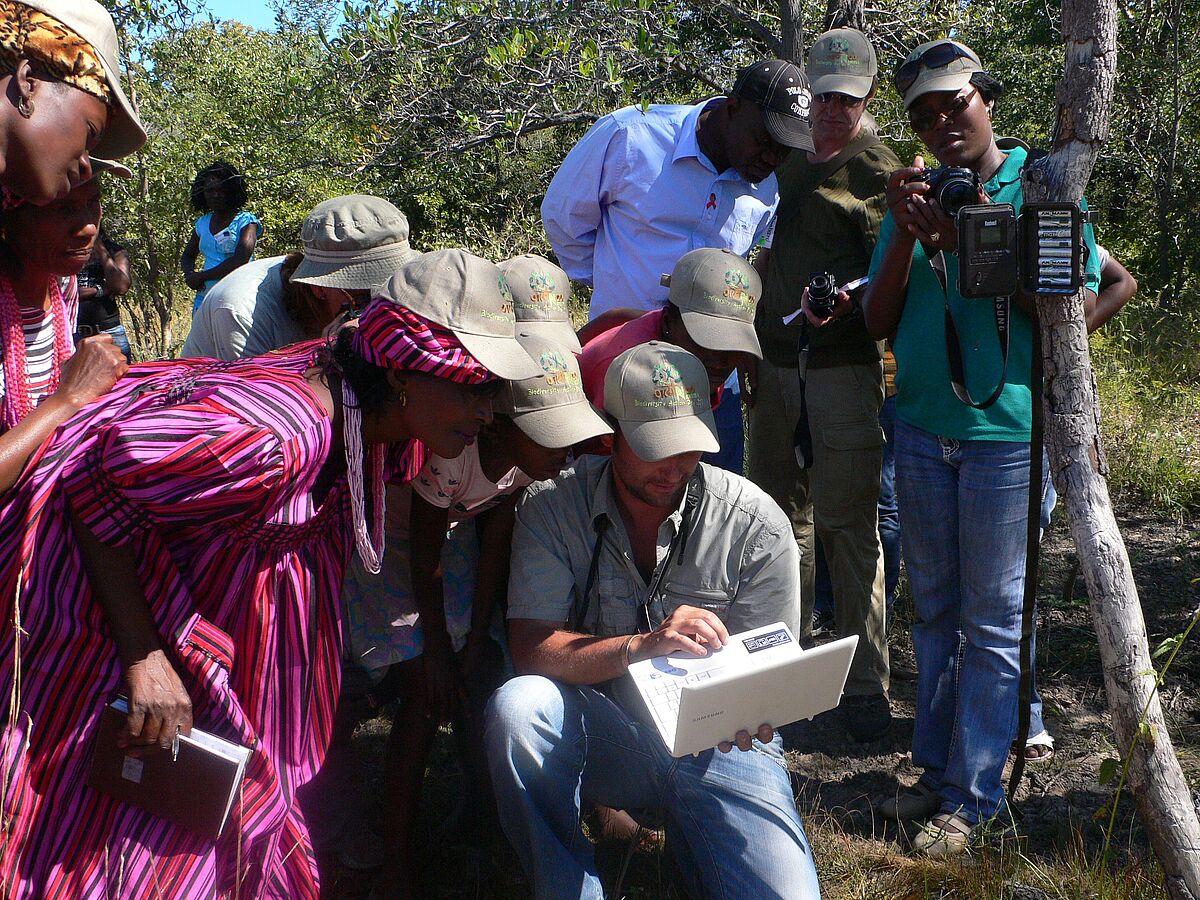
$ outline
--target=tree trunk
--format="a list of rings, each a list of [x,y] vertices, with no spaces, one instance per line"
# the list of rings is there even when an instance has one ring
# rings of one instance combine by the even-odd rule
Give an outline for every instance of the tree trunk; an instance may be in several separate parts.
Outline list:
[[[1046,357],[1045,419],[1047,444],[1056,485],[1064,500],[1089,595],[1097,635],[1107,696],[1119,750],[1129,762],[1129,783],[1142,821],[1165,874],[1167,893],[1175,900],[1200,898],[1200,828],[1189,788],[1177,761],[1159,702],[1142,612],[1128,557],[1114,517],[1104,475],[1107,471],[1099,431],[1098,396],[1090,363],[1081,294],[1071,297],[1040,297],[1037,302]],[[1116,69],[1116,0],[1065,0],[1063,7],[1066,68],[1058,93],[1059,104],[1051,157],[1026,171],[1025,200],[1079,200],[1106,135]],[[1135,741],[1144,712],[1150,736]]]
[[[824,30],[846,27],[864,31],[864,0],[829,0],[824,21]]]
[[[804,60],[805,46],[803,34],[803,0],[779,0],[780,23],[783,51],[782,58],[794,63],[803,69],[805,64]]]

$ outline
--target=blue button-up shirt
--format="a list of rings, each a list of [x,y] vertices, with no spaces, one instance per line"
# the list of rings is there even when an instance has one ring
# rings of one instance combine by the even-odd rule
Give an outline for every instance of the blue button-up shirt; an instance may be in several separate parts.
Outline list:
[[[572,278],[593,285],[590,319],[616,306],[655,309],[667,303],[668,289],[660,284],[661,274],[671,272],[681,255],[702,247],[726,248],[744,257],[757,243],[767,246],[779,195],[774,175],[755,185],[731,168],[719,173],[697,144],[697,124],[703,109],[723,98],[714,98],[696,105],[659,105],[626,107],[599,119],[567,156],[550,185],[541,208],[544,227],[561,266]]]

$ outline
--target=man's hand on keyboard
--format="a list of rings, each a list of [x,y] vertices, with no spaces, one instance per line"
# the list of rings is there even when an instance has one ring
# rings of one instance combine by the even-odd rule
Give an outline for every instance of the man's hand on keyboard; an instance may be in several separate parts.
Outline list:
[[[730,752],[735,745],[742,751],[751,750],[752,740],[750,733],[745,730],[741,730],[736,735],[733,742],[725,741],[718,743],[718,749],[722,752]],[[766,744],[773,740],[774,734],[773,727],[769,724],[764,723],[759,726],[756,736],[761,743]]]
[[[635,635],[629,645],[628,655],[631,662],[662,656],[681,651],[704,657],[710,649],[720,649],[729,639],[728,631],[718,616],[709,611],[681,604],[652,633]]]

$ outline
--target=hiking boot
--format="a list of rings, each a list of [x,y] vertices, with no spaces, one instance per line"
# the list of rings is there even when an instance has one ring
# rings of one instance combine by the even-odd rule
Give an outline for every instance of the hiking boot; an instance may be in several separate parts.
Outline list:
[[[973,824],[957,813],[939,813],[923,826],[913,840],[912,845],[914,850],[932,858],[948,858],[961,855],[969,850],[973,828]]]
[[[879,813],[886,818],[893,820],[926,820],[938,811],[941,801],[938,793],[922,781],[918,781],[914,785],[900,789],[897,793],[881,802],[878,807]]]
[[[846,729],[852,739],[859,743],[871,742],[882,738],[888,734],[892,725],[892,718],[889,701],[885,693],[844,697],[840,705]]]

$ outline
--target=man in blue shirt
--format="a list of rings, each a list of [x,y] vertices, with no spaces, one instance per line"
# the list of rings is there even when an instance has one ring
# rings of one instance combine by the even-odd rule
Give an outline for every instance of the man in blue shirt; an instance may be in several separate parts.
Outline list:
[[[813,150],[808,121],[811,98],[807,78],[797,66],[780,60],[766,60],[745,68],[728,96],[711,98],[695,105],[629,106],[599,119],[567,156],[551,183],[541,206],[544,226],[559,263],[572,278],[593,286],[590,319],[619,307],[655,310],[667,302],[668,290],[659,281],[686,252],[704,247],[727,249],[745,257],[755,245],[768,246],[778,195],[774,171],[792,148]],[[721,442],[733,455],[720,463],[741,474],[742,440],[740,402],[735,381],[720,411],[735,419],[736,436]]]

